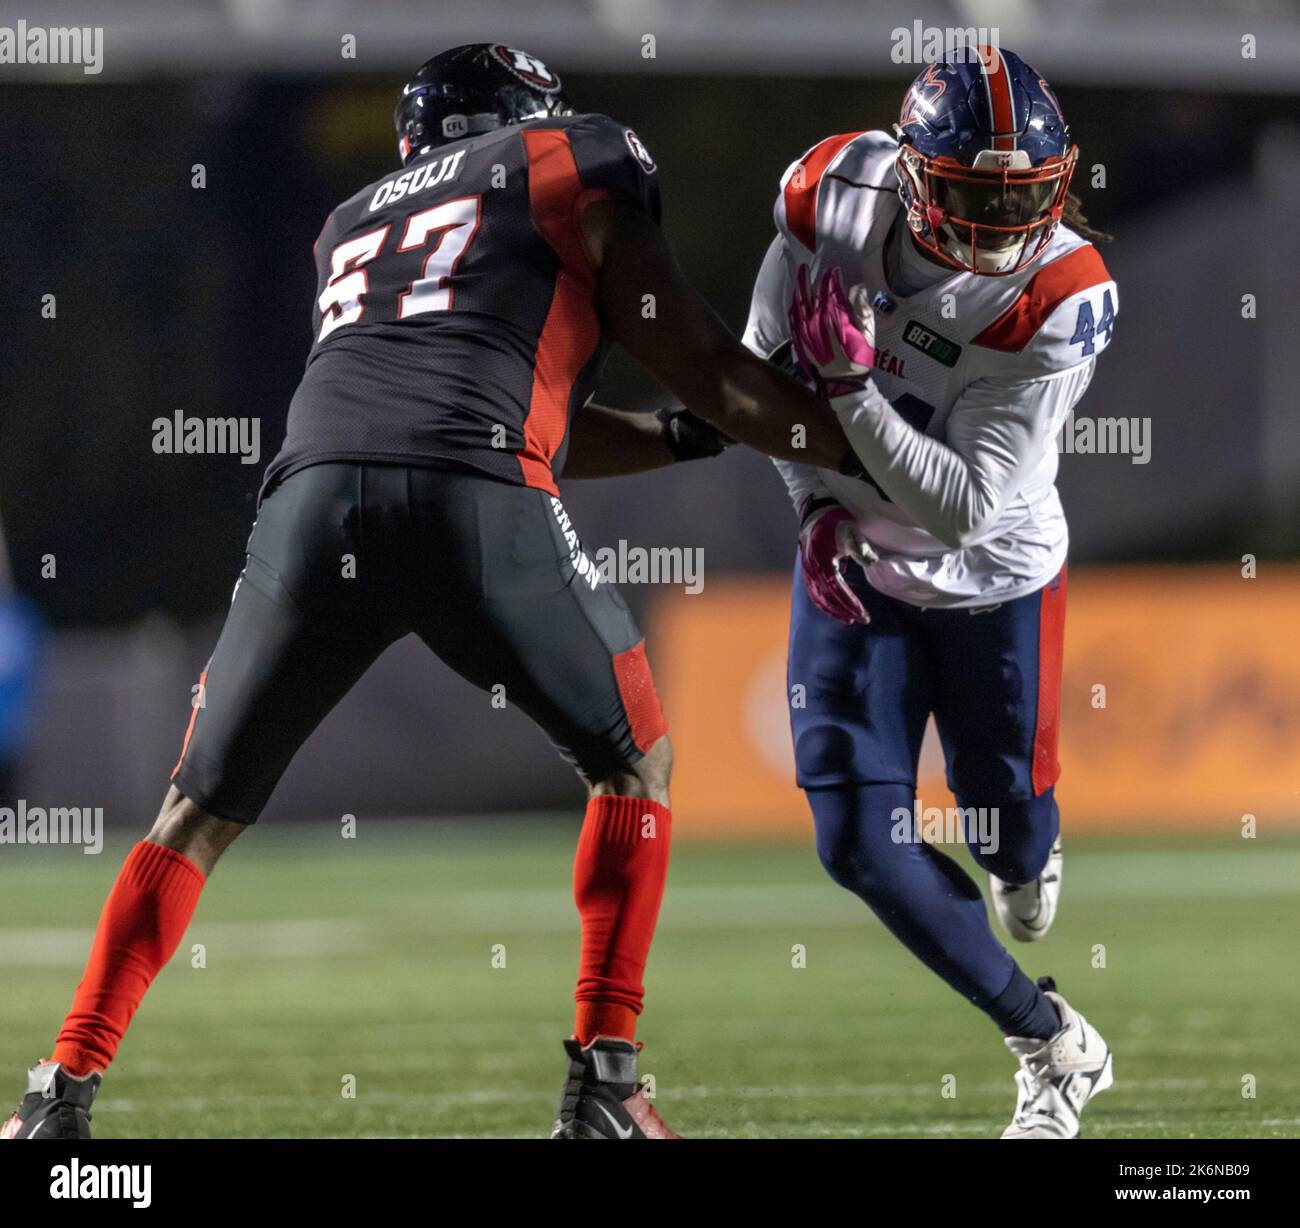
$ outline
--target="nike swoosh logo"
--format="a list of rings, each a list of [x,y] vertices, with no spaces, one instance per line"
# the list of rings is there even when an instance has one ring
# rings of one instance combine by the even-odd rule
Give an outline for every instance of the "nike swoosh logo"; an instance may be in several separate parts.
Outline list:
[[[613,1128],[618,1138],[623,1139],[631,1139],[634,1128],[631,1124],[625,1128],[621,1127],[616,1119],[603,1104],[597,1102],[597,1106],[606,1117]]]

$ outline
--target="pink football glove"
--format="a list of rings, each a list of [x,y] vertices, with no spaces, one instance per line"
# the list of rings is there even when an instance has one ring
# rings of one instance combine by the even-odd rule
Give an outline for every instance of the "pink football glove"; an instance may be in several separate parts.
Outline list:
[[[796,285],[789,312],[790,333],[795,356],[808,372],[819,376],[829,398],[857,391],[874,363],[874,314],[866,301],[853,301],[845,292],[840,270],[833,268],[819,275],[815,287],[810,287],[807,266],[799,265],[796,277]]]
[[[861,601],[848,584],[841,571],[842,560],[849,559],[865,569],[878,558],[863,536],[849,511],[836,503],[823,503],[810,499],[804,506],[799,542],[802,571],[810,599],[819,610],[845,624],[867,624],[871,620]]]

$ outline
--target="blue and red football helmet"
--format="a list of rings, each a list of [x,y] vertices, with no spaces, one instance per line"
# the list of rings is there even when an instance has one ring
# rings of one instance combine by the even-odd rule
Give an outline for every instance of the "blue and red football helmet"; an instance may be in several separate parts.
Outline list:
[[[946,59],[926,67],[907,91],[895,130],[900,144],[896,170],[908,225],[917,242],[947,264],[974,274],[1005,275],[1023,268],[1041,255],[1060,222],[1078,155],[1059,104],[1048,83],[1013,53],[981,44],[952,52]]]

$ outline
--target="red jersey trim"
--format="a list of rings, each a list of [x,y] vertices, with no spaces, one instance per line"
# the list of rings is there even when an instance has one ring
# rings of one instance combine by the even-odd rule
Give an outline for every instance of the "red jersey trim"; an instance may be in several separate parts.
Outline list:
[[[575,381],[600,344],[600,326],[594,303],[595,271],[581,234],[581,210],[593,200],[608,197],[608,193],[584,189],[567,133],[561,129],[542,129],[520,133],[528,165],[530,210],[537,230],[562,261],[547,315],[538,341],[529,409],[524,425],[524,446],[517,458],[525,485],[558,495],[551,465],[568,429],[569,405]]]
[[[176,764],[171,773],[170,779],[174,780],[183,765],[193,734],[199,709],[205,704],[205,690],[209,667],[205,666],[200,675],[198,683],[197,691],[192,702],[192,709],[184,737],[180,755]]]
[[[819,187],[826,169],[839,153],[862,133],[855,132],[828,137],[814,147],[796,166],[783,188],[787,228],[809,251],[816,251],[816,216]]]
[[[1060,775],[1058,752],[1064,645],[1064,629],[1067,591],[1067,572],[1064,566],[1058,576],[1041,591],[1040,602],[1038,700],[1032,758],[1032,784],[1034,796],[1038,796],[1056,783]]]
[[[1112,279],[1096,249],[1090,245],[1084,245],[1038,270],[1012,305],[996,320],[973,338],[972,344],[1000,351],[1016,353],[1023,351],[1060,303],[1075,294]]]

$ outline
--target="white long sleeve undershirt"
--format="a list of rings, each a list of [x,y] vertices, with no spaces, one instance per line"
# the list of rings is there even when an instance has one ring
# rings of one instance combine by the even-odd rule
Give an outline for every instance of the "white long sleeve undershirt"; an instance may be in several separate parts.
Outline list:
[[[1056,433],[1091,381],[1094,364],[1091,359],[1068,370],[1033,380],[983,378],[966,387],[951,410],[943,439],[927,436],[910,425],[872,384],[860,395],[840,398],[832,404],[855,452],[879,487],[920,526],[945,545],[958,550],[975,543],[996,530],[999,514],[1054,443]],[[797,507],[811,490],[818,472],[785,474]]]
[[[949,548],[962,548],[989,533],[1000,511],[1051,445],[1068,411],[1078,402],[1091,380],[1094,362],[1089,360],[1073,368],[1036,379],[980,379],[967,388],[952,407],[943,439],[928,436],[909,425],[872,384],[859,396],[841,399],[833,404],[851,445],[881,489],[921,527]],[[791,292],[783,242],[779,236],[769,246],[755,284],[744,342],[754,351],[766,355],[789,337],[785,308]],[[833,497],[817,467],[778,459],[774,461],[797,511],[809,497]]]

